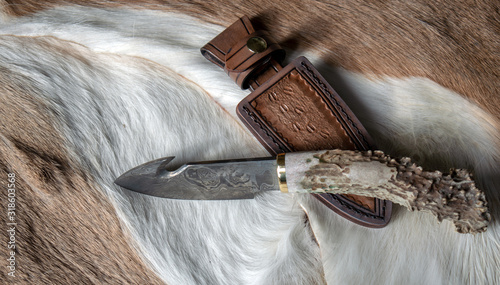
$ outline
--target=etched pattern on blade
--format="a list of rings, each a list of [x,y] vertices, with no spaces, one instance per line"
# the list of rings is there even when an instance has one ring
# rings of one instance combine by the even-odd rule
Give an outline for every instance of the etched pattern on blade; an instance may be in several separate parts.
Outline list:
[[[277,164],[275,158],[252,159],[194,163],[185,165],[174,171],[166,171],[166,164],[159,160],[144,164],[128,172],[119,178],[119,185],[130,190],[144,194],[160,197],[175,199],[196,200],[252,199],[257,192],[279,190],[277,174]]]
[[[168,198],[187,199],[214,200],[225,199],[249,199],[254,197],[257,192],[274,190],[278,189],[275,159],[259,159],[257,160],[233,161],[210,163],[201,163],[189,164],[167,175],[165,183],[161,184],[164,189],[163,193],[177,193],[177,195]]]

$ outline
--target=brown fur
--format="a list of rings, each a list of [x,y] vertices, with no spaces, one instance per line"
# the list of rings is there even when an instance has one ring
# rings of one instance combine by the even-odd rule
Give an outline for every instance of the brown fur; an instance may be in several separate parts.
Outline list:
[[[53,127],[52,115],[41,102],[34,102],[32,93],[38,92],[25,84],[30,81],[1,69],[0,86],[0,162],[0,184],[2,189],[1,202],[3,209],[1,217],[3,228],[2,239],[6,242],[8,237],[5,228],[7,216],[6,214],[8,173],[15,173],[16,205],[16,279],[7,277],[6,260],[10,252],[5,243],[1,248],[2,263],[1,285],[13,280],[19,284],[102,284],[106,283],[125,284],[161,284],[154,274],[140,260],[135,250],[130,247],[129,236],[124,233],[113,207],[83,170],[77,168],[75,162],[68,161],[63,139]],[[25,82],[21,86],[18,82]]]
[[[274,37],[286,48],[312,48],[322,53],[326,62],[350,70],[377,75],[406,76],[420,76],[428,78],[467,97],[495,116],[497,120],[496,125],[500,120],[500,97],[498,93],[500,89],[500,72],[498,68],[500,64],[500,29],[499,6],[497,1],[475,1],[474,3],[447,1],[430,1],[422,0],[406,2],[362,1],[303,1],[299,0],[287,1],[234,1],[230,0],[214,1],[153,1],[149,0],[129,1],[61,1],[57,0],[37,1],[12,0],[4,1],[5,8],[11,15],[20,16],[65,3],[71,3],[99,7],[114,7],[124,5],[135,7],[164,10],[172,10],[193,15],[204,20],[227,26],[244,14],[261,23],[265,23],[265,28],[271,30]]]
[[[351,70],[377,75],[408,76],[423,76],[470,98],[496,117],[500,122],[499,71],[500,22],[497,1],[485,1],[471,5],[442,1],[376,2],[355,0],[346,2],[270,1],[199,1],[118,1],[0,0],[0,7],[14,17],[23,16],[58,5],[69,3],[100,7],[115,7],[125,5],[141,8],[172,10],[192,15],[204,20],[227,26],[244,14],[253,18],[267,29],[288,49],[311,48],[323,54],[325,62]],[[62,136],[53,137],[57,132],[51,124],[52,116],[41,102],[34,102],[30,93],[37,92],[28,86],[18,84],[14,75],[0,69],[0,148],[0,186],[5,190],[7,173],[16,173],[18,238],[17,260],[23,268],[15,273],[26,283],[85,283],[157,284],[161,283],[141,261],[124,233],[112,206],[99,191],[90,177],[73,162],[68,160]],[[2,276],[0,283],[5,283],[5,261],[2,257]],[[7,256],[6,247],[1,246],[1,256]],[[6,224],[6,214],[1,214],[1,224]],[[1,195],[2,206],[6,196]]]

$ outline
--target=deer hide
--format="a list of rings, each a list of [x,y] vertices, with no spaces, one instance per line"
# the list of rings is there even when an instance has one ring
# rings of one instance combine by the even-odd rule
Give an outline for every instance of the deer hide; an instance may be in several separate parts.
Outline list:
[[[0,1],[0,171],[2,211],[1,284],[23,283],[209,284],[500,284],[500,168],[500,126],[498,5],[486,2],[473,7],[458,3],[449,4],[439,1],[393,2],[239,1],[17,1]],[[144,196],[123,190],[112,184],[115,178],[133,166],[164,156],[176,156],[175,165],[191,161],[267,156],[266,151],[236,118],[235,107],[249,92],[240,90],[220,69],[202,57],[198,49],[244,14],[266,29],[288,50],[288,61],[305,54],[345,100],[376,141],[379,148],[394,156],[409,156],[426,167],[447,170],[450,166],[473,169],[478,185],[486,192],[493,218],[487,232],[470,236],[456,233],[450,222],[437,223],[430,214],[410,212],[395,206],[390,224],[382,229],[368,229],[345,220],[308,195],[261,194],[255,200],[229,201],[178,201]]]

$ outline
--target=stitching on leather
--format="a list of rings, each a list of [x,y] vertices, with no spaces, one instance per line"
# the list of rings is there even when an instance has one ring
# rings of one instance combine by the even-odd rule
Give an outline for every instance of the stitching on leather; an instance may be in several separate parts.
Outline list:
[[[343,207],[348,209],[360,215],[374,219],[378,220],[382,220],[385,218],[380,216],[360,211],[356,208],[338,198],[338,196],[336,195],[330,194],[331,198],[335,200],[337,203]],[[259,126],[259,127],[278,148],[281,152],[286,152],[280,145],[269,133],[265,127],[261,124],[260,120],[255,117],[254,115],[255,113],[251,111],[245,106],[242,107],[244,108],[242,108],[252,121]],[[382,211],[385,215],[385,202]],[[281,135],[279,136],[283,138]]]
[[[338,196],[333,194],[330,194],[332,198],[342,206],[351,210],[358,214],[374,219],[379,220],[383,220],[384,218],[384,217],[360,211],[349,204],[346,203],[338,198]],[[385,213],[385,205],[383,211],[384,215]]]
[[[303,62],[301,62],[301,66],[306,69],[305,70],[308,74],[315,82],[317,84],[322,88],[323,92],[329,95],[330,99],[334,101],[336,105],[340,110],[343,115],[347,118],[349,124],[355,128],[356,132],[362,139],[366,146],[366,147],[370,146],[369,142],[368,141],[360,129],[346,112],[342,106],[336,99],[335,97],[326,87],[323,81],[319,79],[311,69]]]
[[[332,99],[343,114],[347,117],[348,121],[356,130],[368,147],[369,144],[359,128],[357,126],[335,98],[331,92],[329,92],[324,83],[318,78],[315,75],[309,67],[302,62],[301,61],[301,66],[305,68],[309,76],[313,78],[315,81],[322,89]],[[383,202],[382,212],[383,216],[376,215],[360,211],[356,208],[349,204],[343,201],[336,195],[330,193],[330,197],[341,206],[360,215],[377,220],[385,220],[385,202]],[[264,133],[277,147],[281,152],[286,152],[274,138],[274,137],[270,135],[267,129],[263,126],[258,118],[256,118],[255,113],[251,111],[245,106],[242,108],[249,117]],[[281,138],[284,139],[282,135],[278,133]]]
[[[246,106],[243,106],[243,109],[247,115],[251,118],[254,123],[258,125],[258,126],[265,134],[278,148],[282,153],[287,152],[281,146],[269,133],[267,129],[261,123],[259,119],[255,117],[255,113],[250,111]],[[281,134],[280,137],[282,137]]]
[[[345,110],[332,93],[326,87],[323,81],[319,79],[311,69],[303,62],[301,62],[301,66],[304,68],[307,73],[319,86],[326,95],[327,93],[330,98],[340,110],[343,115],[347,118],[349,124],[355,128],[356,132],[362,139],[366,146],[370,145],[366,138],[362,133],[361,129],[355,124],[351,117],[347,114]],[[385,218],[375,215],[364,212],[362,212],[341,200],[335,195],[331,195],[332,198],[342,206],[351,210],[361,215],[375,219],[379,220],[383,220]],[[385,215],[385,202],[382,210]]]

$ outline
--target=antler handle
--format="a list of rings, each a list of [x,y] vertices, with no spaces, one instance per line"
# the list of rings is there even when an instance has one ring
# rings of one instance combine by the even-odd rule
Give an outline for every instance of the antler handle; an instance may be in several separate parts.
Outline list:
[[[449,174],[444,174],[438,171],[425,171],[414,163],[408,158],[395,159],[386,155],[381,151],[359,151],[332,150],[315,152],[289,153],[285,155],[286,175],[286,182],[289,192],[304,193],[318,193],[351,194],[388,200],[406,207],[411,211],[418,210],[432,213],[440,221],[447,219],[453,221],[458,233],[476,233],[485,231],[491,218],[487,207],[487,203],[484,193],[476,187],[471,175],[467,170],[451,169]]]

